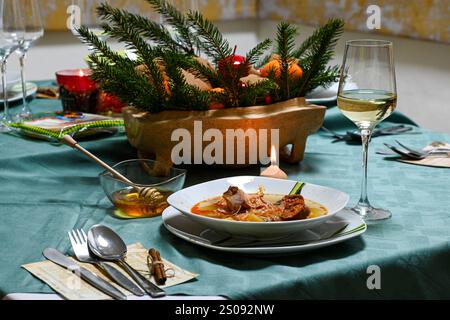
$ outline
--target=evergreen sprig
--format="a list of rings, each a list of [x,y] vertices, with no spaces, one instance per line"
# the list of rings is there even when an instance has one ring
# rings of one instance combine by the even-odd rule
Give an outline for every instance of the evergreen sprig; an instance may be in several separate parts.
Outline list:
[[[304,43],[295,54],[300,61],[304,73],[298,84],[294,94],[297,96],[305,96],[314,89],[319,86],[327,86],[338,79],[338,67],[331,68],[327,66],[334,56],[335,48],[338,41],[344,30],[344,21],[339,19],[330,19],[326,25],[320,28],[308,39]]]
[[[278,25],[277,38],[277,53],[279,57],[280,65],[280,99],[285,100],[291,98],[291,92],[292,82],[289,69],[293,59],[293,53],[295,46],[295,39],[298,33],[295,27],[286,22],[283,22]]]
[[[172,5],[168,2],[164,0],[146,0],[157,12],[163,16],[167,23],[174,27],[178,34],[178,41],[183,44],[183,46],[185,49],[186,53],[193,55],[200,42],[196,35],[191,31],[189,20],[178,10]]]
[[[272,42],[270,39],[266,39],[253,48],[246,56],[246,63],[253,65],[258,62],[258,61],[263,54],[269,49],[272,44]]]
[[[78,31],[84,42],[95,50],[89,57],[89,64],[93,72],[92,76],[94,80],[99,82],[104,90],[109,93],[117,95],[123,101],[135,106],[141,107],[145,106],[151,112],[157,112],[161,111],[161,104],[154,103],[157,99],[157,95],[154,87],[148,81],[148,79],[136,73],[135,70],[136,64],[128,58],[124,57],[110,49],[105,42],[101,41],[95,34],[91,32],[85,27],[81,27]]]
[[[114,8],[107,3],[103,3],[96,9],[99,16],[107,21],[112,21],[126,23],[136,31],[140,33],[144,37],[154,42],[159,46],[163,46],[173,51],[183,51],[189,54],[193,49],[184,46],[179,42],[174,40],[168,30],[163,26],[140,15],[134,14],[122,9]]]
[[[216,26],[202,15],[201,13],[197,12],[190,12],[188,15],[190,21],[197,34],[201,39],[201,47],[208,56],[213,59],[216,64],[220,61],[226,59],[232,54],[232,50],[228,42],[223,37],[223,36]]]

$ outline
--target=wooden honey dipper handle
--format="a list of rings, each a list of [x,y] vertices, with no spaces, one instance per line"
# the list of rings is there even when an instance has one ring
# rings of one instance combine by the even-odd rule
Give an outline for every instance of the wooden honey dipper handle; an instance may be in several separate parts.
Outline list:
[[[84,148],[79,145],[78,142],[69,135],[65,135],[62,139],[62,142],[67,145],[82,152],[84,154],[96,162],[101,166],[111,173],[115,177],[120,180],[126,183],[134,186],[135,184],[116,170],[94,155]],[[136,186],[134,188],[138,189]]]
[[[108,171],[115,177],[120,180],[132,186],[137,193],[139,193],[139,196],[150,200],[155,203],[161,202],[164,198],[162,194],[157,190],[151,187],[138,187],[131,181],[116,170],[94,155],[84,148],[78,144],[78,142],[69,135],[65,135],[62,139],[63,143],[71,147],[80,151],[100,165]]]

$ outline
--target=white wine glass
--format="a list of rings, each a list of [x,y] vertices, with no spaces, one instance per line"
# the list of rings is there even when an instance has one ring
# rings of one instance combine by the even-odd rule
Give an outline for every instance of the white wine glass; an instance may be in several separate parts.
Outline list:
[[[391,211],[374,207],[369,203],[367,186],[368,168],[368,157],[369,145],[374,128],[382,121],[392,114],[396,107],[397,101],[396,79],[393,52],[393,42],[378,40],[354,40],[347,42],[344,57],[338,95],[338,108],[348,118],[355,123],[361,132],[363,147],[363,175],[361,193],[361,197],[357,205],[350,210],[357,213],[368,222],[387,219],[391,217]],[[348,90],[349,86],[356,89]]]
[[[2,76],[2,83],[3,97],[4,111],[0,121],[0,132],[8,132],[11,130],[9,125],[12,121],[9,111],[8,95],[7,88],[7,61],[12,52],[14,52],[19,46],[20,41],[23,37],[24,29],[24,20],[22,16],[23,8],[22,10],[20,1],[14,0],[0,0],[0,61]]]
[[[44,29],[38,0],[20,0],[23,11],[23,15],[25,19],[23,36],[16,51],[19,56],[19,59],[21,71],[21,78],[23,98],[23,106],[22,111],[17,115],[17,120],[20,121],[28,119],[32,117],[32,112],[27,101],[27,89],[25,73],[25,63],[28,51],[36,41],[44,36]]]

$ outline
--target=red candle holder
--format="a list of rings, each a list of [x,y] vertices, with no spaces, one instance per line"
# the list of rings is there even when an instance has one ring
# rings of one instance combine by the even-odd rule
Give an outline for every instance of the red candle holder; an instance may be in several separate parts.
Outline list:
[[[60,90],[60,94],[64,111],[69,112],[76,112],[95,113],[97,100],[98,90],[97,83],[90,78],[92,73],[90,69],[74,69],[72,70],[65,70],[57,72],[56,75],[57,80]]]

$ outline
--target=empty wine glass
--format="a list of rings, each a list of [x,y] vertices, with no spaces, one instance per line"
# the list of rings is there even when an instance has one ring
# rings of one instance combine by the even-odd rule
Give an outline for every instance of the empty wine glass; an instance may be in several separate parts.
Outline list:
[[[96,8],[103,3],[108,3],[108,0],[71,0],[71,5],[69,8],[69,13],[71,14],[70,27],[71,32],[77,37],[80,38],[79,34],[77,29],[81,27],[86,27],[93,33],[103,41],[105,41],[108,37],[101,26],[102,21],[100,17],[98,16]]]
[[[373,221],[391,218],[391,211],[375,208],[370,204],[367,193],[367,176],[368,152],[369,144],[373,130],[378,124],[392,114],[397,104],[396,78],[393,54],[393,42],[376,40],[354,40],[347,42],[344,58],[338,96],[338,106],[341,112],[355,124],[360,129],[363,143],[363,173],[361,197],[356,207],[350,210],[359,214],[367,221]],[[357,89],[348,90],[348,84]]]
[[[27,101],[27,89],[25,73],[25,62],[28,51],[36,41],[44,35],[44,30],[38,0],[19,0],[23,9],[23,15],[25,19],[23,36],[16,51],[19,56],[21,71],[21,78],[23,97],[23,108],[17,117],[18,122],[32,117],[32,112]]]
[[[14,52],[19,46],[20,41],[23,37],[24,29],[24,22],[22,14],[21,2],[16,0],[0,0],[0,60],[2,76],[3,101],[4,105],[4,112],[0,122],[0,132],[9,132],[10,130],[9,124],[11,123],[11,117],[9,113],[8,95],[7,88],[7,72],[6,74],[7,60],[13,51]]]

